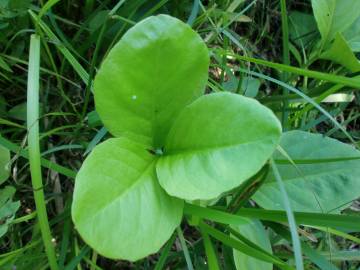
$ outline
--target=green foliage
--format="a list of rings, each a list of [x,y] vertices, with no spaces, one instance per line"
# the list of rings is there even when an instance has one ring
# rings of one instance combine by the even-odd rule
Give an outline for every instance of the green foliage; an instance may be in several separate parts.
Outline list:
[[[320,31],[323,43],[326,44],[334,39],[337,33],[342,33],[348,29],[358,18],[360,15],[360,2],[356,0],[312,0],[312,4],[314,15],[318,25],[319,31]]]
[[[100,118],[112,134],[122,138],[109,140],[97,146],[85,161],[76,178],[72,216],[76,227],[87,243],[101,254],[111,258],[120,258],[134,261],[157,251],[171,235],[176,226],[181,222],[182,201],[166,194],[160,185],[171,195],[186,200],[213,199],[237,186],[260,170],[275,149],[281,134],[280,124],[271,111],[254,100],[228,93],[206,95],[187,105],[202,93],[207,79],[208,55],[206,47],[196,33],[180,21],[169,16],[161,15],[146,19],[131,29],[110,52],[95,80],[95,102]],[[117,243],[123,243],[120,249]]]
[[[283,134],[281,141],[280,146],[293,161],[295,164],[290,161],[279,151],[275,152],[273,158],[277,162],[277,166],[283,179],[294,211],[331,213],[336,213],[347,207],[349,202],[359,197],[360,186],[358,178],[360,171],[360,152],[349,145],[330,138],[324,137],[319,134],[313,134],[301,131],[291,131]],[[256,202],[265,209],[283,209],[280,192],[277,188],[276,182],[271,172],[264,184],[253,197]]]
[[[311,43],[313,43],[317,36],[319,34],[317,30],[317,26],[313,15],[297,11],[293,11],[289,16],[289,34],[291,39],[294,43],[300,47],[308,48]]]
[[[342,65],[353,72],[356,72],[360,70],[360,63],[353,51],[358,51],[357,44],[360,34],[357,29],[358,25],[358,21],[360,18],[360,2],[355,0],[346,0],[342,1],[338,0],[312,0],[312,5],[315,18],[317,22],[318,28],[321,34],[321,49],[326,49],[322,54],[321,52],[320,58],[334,61],[334,62]]]
[[[204,200],[213,199],[239,185],[260,170],[274,151],[280,137],[281,131],[280,124],[272,112],[252,99],[229,93],[217,93],[204,96],[185,108],[175,121],[169,133],[164,149],[164,155],[160,159],[156,168],[161,186],[171,195],[190,200]]]
[[[149,144],[154,148],[158,148],[164,145],[164,141],[173,121],[183,107],[191,102],[203,93],[207,81],[209,61],[208,51],[203,41],[190,27],[178,20],[164,15],[146,19],[127,32],[118,44],[114,46],[109,55],[103,62],[95,80],[94,90],[96,109],[106,128],[115,136],[125,136]]]
[[[15,218],[15,214],[19,208],[20,207],[20,203],[19,201],[13,202],[12,199],[15,192],[16,191],[14,187],[10,186],[6,186],[5,188],[1,189],[0,190],[0,239],[6,233],[11,222]]]
[[[10,170],[9,166],[10,158],[10,153],[7,149],[0,145],[0,184],[4,182],[9,176]]]
[[[272,250],[270,241],[268,235],[261,222],[255,219],[244,219],[244,223],[239,225],[233,226],[233,229],[238,232],[244,237],[264,250],[272,254]],[[274,265],[257,259],[246,255],[234,249],[233,253],[235,264],[237,269],[266,270],[272,270]]]
[[[148,152],[144,146],[130,141],[124,138],[113,138],[99,145],[93,150],[85,161],[76,179],[72,212],[73,219],[77,229],[87,243],[94,247],[100,254],[112,258],[120,258],[134,261],[158,251],[181,221],[183,202],[166,194],[157,181],[155,169],[156,157]]]
[[[348,68],[350,71],[355,72],[360,71],[360,62],[351,50],[350,46],[349,45],[344,38],[342,34],[338,33],[337,33],[334,41],[331,45],[331,47],[320,56],[322,59],[326,59],[331,60],[344,66]]]
[[[64,269],[112,270],[123,269],[292,269],[351,270],[360,268],[358,257],[359,232],[359,151],[360,83],[358,72],[360,15],[358,0],[277,1],[212,0],[208,1],[190,0],[79,1],[63,0],[0,0],[0,144],[4,151],[4,166],[0,163],[0,220],[0,269]],[[36,33],[39,54],[29,58],[29,36]],[[278,141],[279,122],[265,106],[273,111],[286,131],[275,153],[271,153]],[[242,139],[253,142],[256,133],[270,140],[250,144],[246,155]],[[39,132],[35,137],[33,128],[27,130],[25,121],[29,116],[39,124]],[[30,172],[37,174],[38,183],[32,186]],[[27,85],[37,92],[29,93],[28,103],[25,89]],[[35,156],[28,155],[39,142],[39,150]],[[274,168],[279,169],[278,184],[274,180]],[[40,194],[45,195],[40,204],[33,201]],[[43,234],[46,222],[50,226],[45,239]],[[30,169],[29,162],[38,162],[37,168]],[[32,146],[25,145],[30,134]],[[249,117],[249,112],[257,112],[256,117]],[[273,123],[271,132],[263,131]],[[265,162],[272,155],[271,166]],[[192,198],[214,198],[205,201]],[[34,66],[34,58],[41,61]],[[11,164],[11,179],[8,169]]]
[[[357,19],[343,34],[349,45],[353,52],[359,52],[360,50],[360,15]]]

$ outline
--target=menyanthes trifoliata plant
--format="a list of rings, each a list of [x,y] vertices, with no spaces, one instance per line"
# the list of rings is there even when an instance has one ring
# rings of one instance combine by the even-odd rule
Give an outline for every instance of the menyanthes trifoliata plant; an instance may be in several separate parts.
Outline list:
[[[184,201],[211,200],[238,186],[261,169],[274,151],[280,140],[281,126],[273,112],[253,99],[225,92],[203,95],[208,78],[209,52],[202,38],[187,25],[179,20],[165,14],[145,19],[131,28],[113,48],[102,64],[94,83],[94,91],[96,110],[105,126],[114,137],[98,145],[85,160],[76,178],[72,210],[72,218],[78,231],[85,241],[101,255],[111,258],[135,261],[158,251],[169,238],[182,219]]]

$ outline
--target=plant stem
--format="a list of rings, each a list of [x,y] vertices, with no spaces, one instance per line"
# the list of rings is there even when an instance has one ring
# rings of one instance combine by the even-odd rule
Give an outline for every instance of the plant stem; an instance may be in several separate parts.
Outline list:
[[[205,249],[205,251],[207,258],[209,270],[220,270],[218,262],[216,253],[213,246],[210,238],[208,234],[203,230],[202,231],[201,227],[199,228],[202,235]]]
[[[39,117],[39,81],[40,59],[40,39],[38,35],[32,34],[30,42],[29,65],[27,91],[27,117],[28,139],[30,169],[35,202],[38,219],[42,237],[51,270],[58,270],[58,267],[55,252],[53,245],[46,209],[45,199],[42,181],[40,156],[39,135],[39,125],[38,121]]]
[[[280,0],[281,11],[282,31],[283,56],[283,62],[285,65],[289,65],[290,63],[289,39],[289,35],[288,20],[286,5],[286,0]],[[286,131],[288,125],[287,124],[289,113],[287,112],[288,102],[286,99],[283,103],[282,122],[283,125]],[[289,74],[285,73],[282,76],[282,80],[286,82],[288,79],[288,75]],[[289,94],[289,92],[285,87],[283,93],[285,95]]]
[[[289,42],[289,35],[288,18],[286,6],[286,0],[280,0],[281,11],[282,27],[282,34],[283,54],[283,63],[287,65],[291,64],[290,63],[290,59]]]
[[[96,251],[93,250],[92,256],[91,260],[93,264],[90,266],[90,270],[96,270],[96,263],[98,255]]]

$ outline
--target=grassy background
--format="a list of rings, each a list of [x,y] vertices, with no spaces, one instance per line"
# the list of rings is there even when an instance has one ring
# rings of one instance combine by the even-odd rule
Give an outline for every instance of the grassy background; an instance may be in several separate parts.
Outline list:
[[[8,181],[16,188],[15,200],[20,200],[21,206],[6,235],[0,239],[0,269],[46,269],[48,265],[35,215],[34,196],[25,144],[27,136],[26,121],[26,96],[30,35],[36,31],[40,36],[41,53],[40,58],[40,128],[39,139],[43,168],[42,173],[48,218],[51,228],[52,240],[60,260],[61,269],[152,269],[161,255],[157,254],[133,264],[121,261],[112,261],[96,255],[79,237],[71,222],[70,211],[74,176],[86,156],[96,144],[110,136],[103,127],[95,111],[91,91],[92,80],[102,60],[112,47],[131,26],[142,19],[155,14],[164,13],[177,17],[190,24],[205,40],[212,53],[212,61],[207,91],[230,91],[254,97],[275,111],[282,121],[284,129],[298,129],[325,134],[349,143],[349,136],[358,141],[360,137],[359,120],[359,95],[351,85],[340,88],[345,95],[342,99],[322,104],[323,108],[346,129],[345,134],[320,112],[286,87],[278,84],[277,79],[299,89],[308,97],[327,96],[330,85],[306,70],[310,69],[322,72],[335,82],[340,78],[332,75],[353,76],[349,71],[328,61],[320,60],[312,54],[319,34],[314,26],[310,0],[286,1],[287,14],[284,9],[285,1],[245,1],[229,0],[209,1],[151,0],[113,1],[109,0],[55,1],[5,0],[0,2],[0,144],[13,151],[11,177]],[[358,244],[316,230],[317,243],[312,244],[327,256],[331,256],[341,269],[355,269],[359,267],[360,253],[346,253],[328,254],[329,246],[355,250]],[[184,226],[183,230],[195,269],[207,269],[202,235],[190,227]],[[179,240],[173,237],[168,246],[171,250],[166,262],[168,269],[187,268]],[[214,244],[223,269],[233,269],[231,248],[218,242]],[[258,63],[251,58],[262,59],[274,63],[289,64],[301,68],[302,74],[266,63]],[[278,256],[293,258],[291,250],[279,245],[275,250]],[[302,18],[301,23],[296,22],[295,12],[309,13],[307,19]],[[223,53],[244,55],[250,58],[225,57]],[[349,212],[360,211],[359,203],[354,202]],[[282,18],[289,18],[289,25],[282,24]],[[316,269],[312,264],[306,263],[307,269]],[[269,76],[256,79],[257,74]],[[296,28],[302,24],[304,29]]]

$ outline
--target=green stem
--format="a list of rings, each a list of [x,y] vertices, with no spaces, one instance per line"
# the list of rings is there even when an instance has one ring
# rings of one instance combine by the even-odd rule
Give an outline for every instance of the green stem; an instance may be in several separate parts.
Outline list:
[[[209,270],[220,270],[218,262],[216,253],[213,246],[210,238],[208,234],[200,227],[199,228],[199,229],[202,235],[205,249],[206,257],[207,255],[208,266]]]
[[[90,270],[96,270],[96,263],[98,255],[96,251],[93,250],[91,261],[92,263],[90,267]]]
[[[40,156],[39,135],[39,125],[38,121],[39,117],[39,81],[40,59],[40,39],[38,35],[32,34],[30,42],[29,65],[28,75],[27,96],[27,116],[28,138],[29,157],[30,165],[30,170],[37,214],[42,237],[51,270],[58,270],[58,267],[50,230],[46,209],[45,199],[42,181]]]
[[[283,55],[283,63],[289,66],[290,62],[289,39],[289,35],[288,20],[286,5],[286,0],[280,0],[281,11],[282,29],[282,33]],[[285,129],[286,129],[287,125],[287,122],[289,114],[287,110],[286,110],[288,106],[289,105],[287,100],[284,100],[283,105],[282,119],[282,123]],[[286,73],[282,75],[282,80],[286,82],[288,79],[288,74]],[[289,92],[285,87],[283,90],[283,94],[285,95],[289,94]]]
[[[290,59],[289,40],[289,35],[288,18],[286,6],[286,0],[281,0],[280,3],[281,9],[282,29],[282,34],[283,54],[283,63],[287,65],[291,64],[290,63]]]
[[[10,222],[12,224],[16,224],[29,221],[30,220],[36,217],[37,214],[36,211],[32,213],[21,217],[15,219]]]

